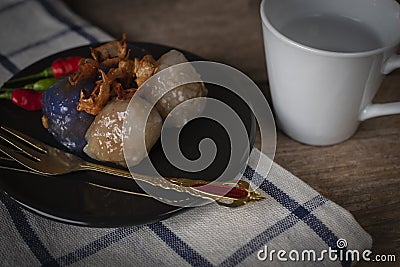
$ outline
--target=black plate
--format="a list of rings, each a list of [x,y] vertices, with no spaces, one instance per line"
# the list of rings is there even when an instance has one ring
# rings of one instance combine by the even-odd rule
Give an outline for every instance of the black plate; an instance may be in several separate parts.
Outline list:
[[[142,224],[164,219],[186,209],[165,204],[150,198],[119,193],[93,186],[81,181],[90,181],[114,187],[142,192],[140,188],[134,183],[124,181],[118,178],[103,174],[90,172],[80,172],[54,177],[45,177],[32,174],[5,170],[1,170],[0,179],[0,189],[28,210],[54,220],[77,225],[100,227],[112,227]],[[153,163],[162,175],[172,177],[185,177],[194,179],[199,178],[209,180],[215,179],[225,168],[230,155],[230,145],[228,137],[222,127],[210,120],[198,119],[185,126],[180,137],[180,143],[182,151],[189,159],[198,157],[197,145],[199,140],[205,137],[211,137],[217,145],[218,151],[216,159],[210,167],[199,173],[186,173],[176,169],[166,160],[159,143],[154,146],[150,154]],[[62,148],[41,125],[41,112],[27,112],[6,100],[0,100],[0,124],[13,128],[43,141],[50,145]],[[247,129],[250,145],[254,143],[256,127],[254,117],[246,104],[238,96],[223,88],[208,84],[209,96],[220,100],[232,107],[241,118]],[[82,56],[89,57],[89,46],[82,46],[58,53],[41,60],[35,63],[18,73],[15,77],[22,76],[38,72],[50,66],[56,58],[71,56]],[[142,53],[143,49],[153,55],[157,59],[172,48],[167,46],[145,43],[131,43],[128,45],[138,53]],[[182,51],[190,61],[205,60],[190,53]],[[1,161],[1,165],[6,165],[12,167],[20,167],[14,162]],[[248,154],[242,157],[247,158]]]

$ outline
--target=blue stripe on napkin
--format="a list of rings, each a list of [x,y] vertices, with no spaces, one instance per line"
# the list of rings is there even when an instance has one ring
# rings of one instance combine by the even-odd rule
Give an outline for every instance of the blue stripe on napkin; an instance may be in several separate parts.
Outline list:
[[[144,227],[142,226],[133,227],[117,228],[116,230],[109,233],[101,237],[78,249],[64,256],[60,257],[56,260],[59,264],[63,266],[68,265],[75,263],[104,249],[121,240],[126,237],[131,235]]]
[[[0,8],[0,13],[2,13],[10,10],[18,6],[27,2],[29,0],[22,0],[24,1],[14,2],[13,2],[4,6]]]
[[[180,238],[171,230],[161,222],[156,222],[148,225],[148,227],[156,234],[172,249],[180,256],[190,264],[193,266],[214,266],[210,262],[191,247]]]
[[[307,210],[296,201],[271,182],[266,179],[264,181],[259,188],[271,196],[279,203],[300,219],[310,227],[328,246],[335,250],[338,250],[336,243],[338,241],[338,237],[322,222],[314,215]],[[244,175],[248,180],[252,180],[253,178],[260,179],[264,179],[262,176],[249,166],[247,166]],[[342,262],[342,266],[348,266],[351,262]],[[344,248],[342,249],[344,252],[348,249]]]
[[[86,39],[91,43],[98,43],[99,41],[95,36],[87,32],[80,26],[75,23],[61,13],[55,8],[51,5],[49,1],[45,0],[38,0],[39,3],[45,8],[49,15],[50,15],[54,18],[67,26],[73,31],[80,35]]]
[[[17,73],[19,70],[19,68],[12,62],[6,57],[4,55],[0,54],[0,64],[6,69],[13,74]]]
[[[0,192],[0,201],[4,204],[10,215],[14,225],[22,238],[35,256],[41,264],[48,264],[52,266],[57,265],[55,260],[41,241],[29,223],[25,215],[17,204],[7,196]]]
[[[17,55],[29,49],[31,49],[46,43],[50,42],[67,34],[71,32],[71,29],[65,29],[61,31],[45,38],[32,43],[28,44],[27,45],[10,52],[7,55],[7,57],[12,57]]]
[[[263,246],[268,244],[271,240],[275,238],[297,224],[301,219],[293,212],[287,216],[268,228],[263,232],[251,240],[246,244],[239,249],[229,257],[222,263],[218,266],[233,266],[238,264],[251,255],[262,248]],[[302,208],[308,213],[309,213],[326,203],[328,200],[319,195],[304,204],[306,208]]]

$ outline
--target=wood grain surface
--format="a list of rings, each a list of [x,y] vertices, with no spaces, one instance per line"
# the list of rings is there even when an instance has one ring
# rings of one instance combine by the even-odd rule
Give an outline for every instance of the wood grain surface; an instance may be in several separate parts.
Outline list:
[[[368,120],[362,123],[356,134],[350,139],[340,144],[326,147],[316,147],[304,145],[292,140],[279,131],[275,161],[311,186],[325,196],[350,211],[367,232],[371,234],[374,240],[373,253],[396,254],[398,265],[400,261],[400,114]],[[264,93],[268,95],[267,81],[258,0],[232,0],[228,1],[218,0],[193,1],[175,0],[165,1],[147,0],[125,1],[91,0],[87,1],[73,0],[66,0],[67,4],[77,13],[90,22],[117,38],[125,31],[130,41],[143,41],[164,44],[190,51],[210,60],[229,64],[249,75],[262,89]],[[396,100],[400,102],[400,71],[396,71],[386,77],[374,102],[382,103]],[[392,262],[385,266],[396,266]],[[361,262],[360,266],[367,265]]]

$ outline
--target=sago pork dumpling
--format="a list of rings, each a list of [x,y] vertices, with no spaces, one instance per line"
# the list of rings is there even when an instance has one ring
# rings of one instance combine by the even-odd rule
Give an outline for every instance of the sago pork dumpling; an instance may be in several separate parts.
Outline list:
[[[202,97],[207,95],[207,90],[203,83],[192,83],[179,86],[162,96],[162,98],[156,103],[156,108],[164,120],[170,112],[177,106],[186,100],[198,97]],[[189,106],[187,105],[172,117],[170,123],[175,126],[181,126],[185,124],[189,118],[202,112],[204,107],[203,103],[197,102]],[[159,58],[158,62],[158,72],[176,64],[188,62],[185,56],[180,52],[176,50],[171,50]],[[178,72],[179,73],[172,72],[168,73],[168,85],[178,84],[179,81],[185,80],[189,77],[194,79],[199,80],[200,76],[192,66],[187,66],[184,73]],[[158,98],[165,90],[166,83],[153,83],[145,90],[149,90],[149,92],[144,93],[145,98],[151,102]]]
[[[96,117],[86,133],[87,144],[84,149],[85,153],[92,158],[102,161],[112,162],[119,165],[126,167],[126,163],[124,158],[122,136],[123,138],[123,122],[127,115],[126,111],[130,100],[122,100],[114,99],[105,106]],[[145,148],[143,145],[143,135],[137,134],[129,134],[129,145],[135,146],[129,153],[132,157],[129,162],[133,166],[139,164],[147,155],[147,153],[156,142],[160,136],[162,124],[162,119],[156,109],[151,110],[147,123],[145,125],[146,113],[144,107],[150,105],[148,102],[138,97],[130,108],[134,110],[135,120],[142,122],[136,124],[137,128],[132,130],[139,132],[143,132],[144,126],[145,142]]]

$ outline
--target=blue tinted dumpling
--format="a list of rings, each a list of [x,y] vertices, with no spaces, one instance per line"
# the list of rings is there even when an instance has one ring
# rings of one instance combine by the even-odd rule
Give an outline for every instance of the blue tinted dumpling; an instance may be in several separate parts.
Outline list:
[[[67,77],[62,79],[46,90],[42,97],[42,109],[43,113],[47,118],[48,130],[55,138],[60,143],[72,151],[77,152],[81,152],[84,146],[86,145],[85,134],[94,119],[95,116],[89,114],[84,111],[77,111],[76,107],[79,101],[81,89],[90,93],[93,89],[95,84],[93,80],[85,80],[80,82],[75,86],[70,85]]]

